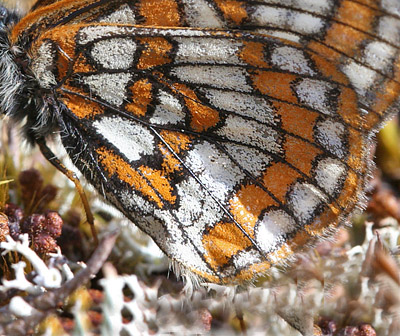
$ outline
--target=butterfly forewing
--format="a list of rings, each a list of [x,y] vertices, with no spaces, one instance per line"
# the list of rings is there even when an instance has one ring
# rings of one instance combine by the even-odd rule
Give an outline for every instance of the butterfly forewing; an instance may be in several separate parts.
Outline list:
[[[365,127],[372,128],[378,124],[386,110],[395,103],[399,90],[397,82],[399,70],[398,49],[400,42],[400,25],[397,15],[398,9],[395,2],[377,1],[360,2],[350,1],[271,1],[251,2],[247,1],[205,0],[157,0],[125,1],[62,0],[58,1],[42,1],[38,3],[40,10],[33,11],[13,31],[13,40],[28,36],[24,40],[31,44],[41,32],[57,25],[67,25],[75,23],[102,22],[126,23],[146,26],[224,28],[232,28],[244,31],[266,33],[293,40],[302,44],[305,49],[310,49],[330,62],[320,66],[328,71],[331,66],[335,67],[348,76],[357,92],[362,106],[368,114]]]
[[[328,235],[351,214],[360,200],[369,170],[368,157],[370,136],[398,105],[398,40],[395,33],[400,21],[377,1],[372,4],[349,1],[302,2],[189,0],[133,1],[62,1],[40,1],[35,8],[12,32],[12,40],[29,44],[32,61],[31,69],[41,87],[52,92],[63,144],[75,164],[101,193],[144,231],[148,233],[168,256],[209,281],[224,282],[240,282],[252,279],[319,237]],[[353,18],[355,10],[361,18]]]

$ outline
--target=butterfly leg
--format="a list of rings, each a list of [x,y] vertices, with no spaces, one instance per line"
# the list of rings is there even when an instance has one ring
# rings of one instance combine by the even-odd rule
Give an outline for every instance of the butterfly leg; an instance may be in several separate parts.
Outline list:
[[[73,171],[67,169],[52,151],[45,143],[44,139],[37,139],[36,142],[39,147],[41,152],[46,159],[61,172],[70,180],[75,184],[75,187],[81,199],[86,215],[86,221],[89,223],[96,246],[98,245],[98,239],[96,230],[94,224],[94,217],[89,205],[89,203],[84,190],[80,181]]]

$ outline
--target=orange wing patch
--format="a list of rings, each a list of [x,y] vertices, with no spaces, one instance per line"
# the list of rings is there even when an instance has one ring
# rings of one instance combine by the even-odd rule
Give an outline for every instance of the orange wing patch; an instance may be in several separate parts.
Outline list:
[[[103,147],[96,150],[96,151],[99,156],[99,161],[108,173],[111,178],[114,174],[122,181],[133,187],[136,190],[140,191],[143,195],[147,196],[150,200],[155,202],[159,208],[163,208],[164,204],[153,188],[149,185],[149,181],[142,176],[139,172],[135,170],[126,162],[120,157],[110,152],[107,148]],[[158,185],[160,185],[164,187],[162,183]]]
[[[144,24],[150,26],[155,26],[176,27],[180,26],[181,22],[177,2],[173,0],[141,0],[139,3],[139,14],[145,18]]]
[[[130,112],[137,116],[143,116],[146,114],[148,107],[152,100],[152,84],[146,79],[142,79],[135,82],[130,88],[132,96],[131,98],[131,102],[125,105],[125,109]]]
[[[216,4],[217,4],[227,20],[230,20],[239,25],[241,23],[245,20],[246,20],[248,16],[244,6],[245,6],[245,3],[241,1],[231,0],[215,0]]]
[[[144,166],[140,166],[139,170],[147,180],[149,180],[151,184],[155,190],[162,198],[164,200],[171,204],[175,204],[176,196],[172,195],[173,188],[168,180],[162,171],[155,170]]]
[[[249,41],[244,43],[241,51],[239,55],[240,58],[245,62],[250,65],[257,67],[266,68],[270,68],[270,66],[265,60],[264,53],[264,49],[265,45],[261,43]]]
[[[160,134],[164,141],[168,144],[175,154],[179,155],[183,151],[188,150],[191,143],[191,140],[189,136],[178,132],[163,130]],[[182,165],[180,161],[176,157],[164,144],[160,143],[159,146],[160,151],[162,152],[163,158],[162,166],[164,174],[167,176],[177,171],[182,171]]]
[[[175,92],[184,97],[184,100],[188,108],[192,118],[191,123],[191,128],[197,132],[201,132],[205,131],[214,126],[220,121],[219,112],[201,103],[194,91],[182,84],[176,83],[171,86],[171,87]]]
[[[90,119],[97,115],[104,114],[104,107],[97,103],[92,101],[84,96],[86,96],[84,92],[74,87],[64,86],[71,91],[75,92],[76,94],[62,92],[62,100],[66,106],[70,109],[72,113],[81,119]]]
[[[291,84],[297,79],[296,75],[273,72],[265,71],[255,71],[251,76],[254,86],[258,91],[267,96],[282,100],[285,102],[298,103],[296,96],[292,93]]]
[[[250,184],[242,187],[229,202],[230,203],[231,211],[235,219],[243,228],[250,237],[254,237],[254,228],[262,211],[272,206],[279,206],[271,197],[268,193],[258,186]]]
[[[206,251],[205,256],[204,256],[207,263],[209,263],[214,270],[218,270],[219,267],[226,265],[229,260],[240,251],[244,251],[246,248],[251,246],[250,242],[241,231],[234,223],[228,223],[220,222],[215,225],[209,232],[204,234],[202,241],[204,247]]]
[[[172,48],[172,46],[168,41],[163,38],[158,38],[153,37],[151,38],[142,38],[138,40],[143,44],[145,48],[142,53],[137,65],[138,69],[147,69],[166,64],[170,63],[171,59],[168,54]]]
[[[277,162],[268,167],[263,177],[263,185],[281,202],[285,201],[286,194],[289,190],[290,186],[295,183],[295,182],[301,175],[288,165],[281,162]]]

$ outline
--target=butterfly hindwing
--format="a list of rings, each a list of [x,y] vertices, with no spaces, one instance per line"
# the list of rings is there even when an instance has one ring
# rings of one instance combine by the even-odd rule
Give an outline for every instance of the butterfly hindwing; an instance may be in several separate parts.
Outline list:
[[[219,281],[235,278],[247,279],[255,269],[264,270],[277,261],[277,255],[316,234],[324,234],[326,228],[320,227],[318,218],[328,218],[333,228],[339,221],[338,213],[349,212],[357,201],[360,185],[356,182],[364,180],[365,166],[360,163],[365,150],[362,145],[357,148],[347,143],[346,138],[350,132],[362,139],[361,123],[352,125],[346,123],[341,105],[357,110],[355,95],[346,77],[337,71],[333,80],[316,67],[323,59],[295,43],[262,35],[223,31],[190,30],[90,24],[73,26],[64,34],[62,27],[51,30],[39,38],[36,59],[49,59],[45,53],[55,52],[57,62],[48,66],[40,76],[46,80],[41,86],[63,83],[57,88],[59,101],[68,109],[63,111],[63,143],[75,164],[96,187],[124,213],[154,238],[158,245],[171,257],[203,276]],[[285,243],[290,236],[297,242],[290,246]]]

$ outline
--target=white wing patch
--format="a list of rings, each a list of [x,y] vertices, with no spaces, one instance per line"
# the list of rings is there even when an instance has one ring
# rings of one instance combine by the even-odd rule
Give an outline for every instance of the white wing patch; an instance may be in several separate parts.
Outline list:
[[[135,15],[131,9],[127,4],[123,4],[120,8],[108,15],[99,20],[99,22],[109,23],[130,24],[136,24],[136,20]]]
[[[315,134],[316,141],[324,147],[328,151],[340,158],[344,158],[346,146],[343,139],[345,139],[345,129],[344,125],[338,122],[328,119],[327,120],[321,121],[317,123]]]
[[[314,70],[312,70],[309,66],[306,58],[304,52],[298,49],[291,47],[285,46],[281,46],[283,47],[278,47],[273,49],[271,57],[271,60],[273,64],[283,70],[289,71],[293,73],[301,74],[305,75],[309,75],[311,76],[316,74]]]
[[[335,112],[329,104],[329,100],[328,100],[330,96],[329,92],[334,88],[332,84],[324,81],[313,79],[306,79],[308,78],[302,80],[296,85],[295,89],[299,99],[302,103],[314,109],[327,115],[333,115]]]
[[[261,248],[266,254],[276,249],[282,242],[283,236],[295,230],[296,224],[292,217],[282,210],[271,210],[265,214],[262,220],[258,223],[256,231],[256,241]]]
[[[132,30],[132,28],[108,25],[100,26],[90,26],[82,28],[79,33],[77,37],[77,43],[83,45],[94,41],[98,39],[102,39],[106,37],[111,37],[117,34],[125,34]]]
[[[367,90],[373,85],[378,74],[374,70],[370,69],[365,66],[355,62],[356,61],[350,61],[347,65],[342,66],[342,70],[347,76],[357,91],[361,96],[364,96]]]
[[[272,124],[276,124],[275,119],[274,121],[275,114],[270,104],[266,99],[252,95],[230,91],[226,91],[215,89],[202,89],[198,90],[205,94],[206,98],[210,101],[211,104],[217,108],[249,117],[264,123]]]
[[[38,51],[38,54],[33,59],[31,67],[34,74],[41,86],[45,88],[50,88],[58,83],[54,74],[51,70],[54,66],[54,58],[53,51],[52,42],[46,42],[48,41],[42,43]]]
[[[136,123],[116,117],[104,117],[99,120],[94,121],[93,125],[98,133],[102,135],[106,140],[112,144],[130,161],[136,161],[141,159],[144,154],[153,154],[155,145],[154,141],[154,137],[149,130]]]
[[[385,72],[393,63],[397,50],[393,47],[385,43],[379,41],[375,41],[370,43],[365,47],[364,54],[365,59],[366,63],[370,65],[375,69]]]
[[[230,115],[226,120],[225,125],[218,130],[218,134],[230,140],[257,147],[269,152],[278,153],[282,150],[279,144],[279,135],[277,131],[270,127],[251,120],[247,120],[237,116]]]
[[[247,73],[244,68],[232,66],[231,67],[223,66],[213,66],[190,65],[186,66],[179,66],[171,70],[171,74],[178,77],[180,81],[196,84],[204,84],[219,88],[232,90],[240,92],[252,92],[252,88],[247,83],[247,78],[246,80]]]
[[[399,45],[400,43],[400,20],[394,17],[386,16],[384,16],[379,19],[378,29],[378,33],[381,38],[386,40],[395,45]]]
[[[159,103],[156,107],[153,115],[149,122],[160,125],[167,124],[177,124],[182,121],[184,121],[185,115],[183,108],[179,100],[172,95],[164,91],[160,91],[158,95]]]
[[[256,8],[253,14],[252,12],[251,18],[257,25],[269,27],[272,26],[284,28],[290,26],[292,30],[305,34],[315,34],[319,32],[323,29],[324,25],[324,21],[320,18],[307,13],[303,13],[283,8],[272,7],[272,6],[261,5]]]
[[[339,183],[346,172],[344,164],[338,160],[331,158],[326,158],[319,161],[316,167],[316,171],[315,178],[318,184],[322,187],[324,191],[328,192],[331,195],[333,195],[339,185]]]
[[[101,40],[95,43],[91,51],[91,54],[94,60],[101,64],[104,68],[111,69],[129,69],[133,65],[136,48],[136,44],[133,40],[125,38],[113,38],[109,39]]]
[[[298,220],[302,224],[306,224],[310,222],[315,211],[318,206],[327,202],[326,198],[319,189],[312,185],[307,183],[296,183],[293,187],[288,197],[288,204],[293,213]]]
[[[245,175],[238,166],[236,166],[228,156],[220,151],[215,145],[206,142],[195,145],[193,149],[189,151],[185,160],[185,164],[196,174],[201,182],[207,189],[211,191],[214,196],[221,201],[225,201],[226,197],[243,178]]]
[[[237,56],[238,52],[242,46],[242,43],[226,39],[195,38],[178,37],[173,40],[178,41],[178,51],[175,59],[178,64],[181,62],[195,64],[199,63],[224,64],[238,64],[242,63]]]
[[[258,150],[253,148],[249,148],[242,145],[232,144],[225,144],[225,149],[227,150],[228,154],[232,156],[242,168],[246,170],[255,177],[257,177],[262,174],[272,160],[272,158]]]
[[[100,73],[81,78],[84,84],[88,85],[90,90],[104,100],[110,104],[115,106],[119,106],[123,104],[127,100],[126,89],[128,82],[132,79],[132,75],[129,73]]]
[[[185,8],[187,15],[186,19],[191,27],[223,28],[225,24],[219,19],[215,12],[205,0],[181,0]]]

